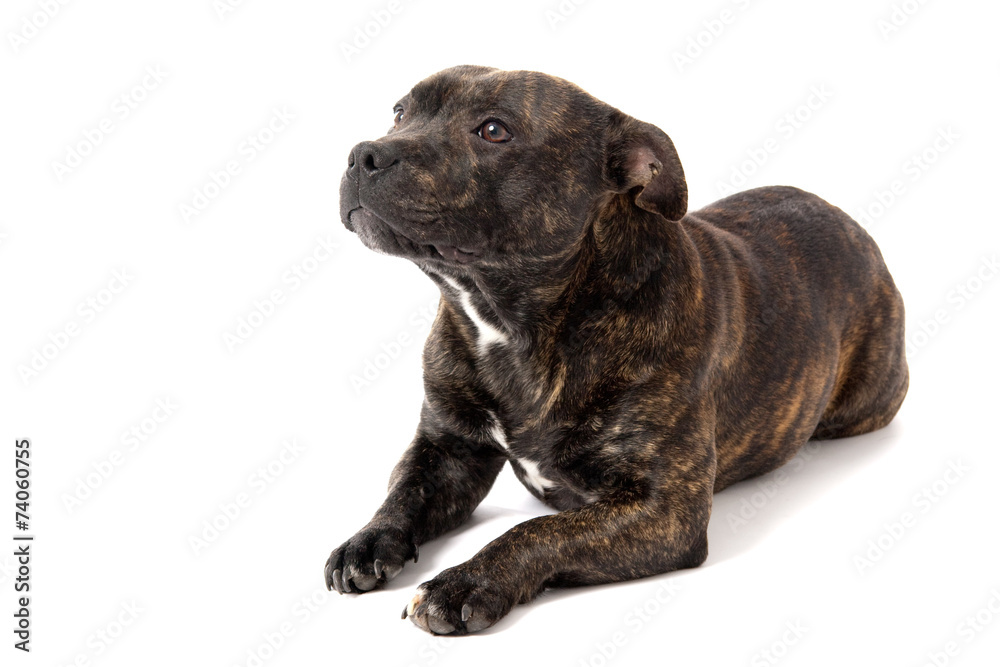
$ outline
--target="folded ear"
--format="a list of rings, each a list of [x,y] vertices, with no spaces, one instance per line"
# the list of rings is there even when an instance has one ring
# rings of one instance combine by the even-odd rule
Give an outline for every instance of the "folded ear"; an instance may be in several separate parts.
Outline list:
[[[670,138],[656,126],[637,120],[617,110],[611,116],[607,134],[605,174],[612,192],[623,193],[637,190],[634,201],[637,206],[651,212],[657,213],[672,221],[680,220],[687,211],[687,186],[680,160]]]

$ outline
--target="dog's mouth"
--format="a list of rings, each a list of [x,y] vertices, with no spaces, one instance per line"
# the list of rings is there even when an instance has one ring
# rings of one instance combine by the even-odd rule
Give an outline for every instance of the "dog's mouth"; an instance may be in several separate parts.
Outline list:
[[[455,246],[433,244],[434,248],[440,256],[448,260],[464,264],[474,261],[480,254],[474,250],[463,249]]]
[[[469,264],[481,256],[480,251],[472,248],[440,242],[425,243],[414,239],[396,229],[396,227],[367,208],[360,206],[349,211],[345,224],[348,229],[357,233],[365,245],[379,252],[389,254],[406,256],[412,259],[427,259],[451,262],[459,264]]]

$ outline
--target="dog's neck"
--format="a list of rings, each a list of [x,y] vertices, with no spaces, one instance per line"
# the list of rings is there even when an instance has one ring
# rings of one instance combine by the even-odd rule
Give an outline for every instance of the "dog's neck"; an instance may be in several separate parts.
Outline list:
[[[539,260],[519,261],[515,272],[512,266],[483,266],[453,272],[427,267],[421,267],[439,286],[443,297],[454,311],[463,313],[474,325],[475,345],[481,353],[496,343],[529,352],[552,347],[555,341],[570,341],[581,321],[602,318],[619,303],[629,300],[640,290],[654,283],[661,292],[670,290],[670,286],[691,284],[681,278],[693,270],[694,247],[688,234],[680,225],[639,209],[628,201],[628,205],[608,206],[585,226],[581,238],[562,255]],[[670,294],[664,294],[664,306],[669,306]]]

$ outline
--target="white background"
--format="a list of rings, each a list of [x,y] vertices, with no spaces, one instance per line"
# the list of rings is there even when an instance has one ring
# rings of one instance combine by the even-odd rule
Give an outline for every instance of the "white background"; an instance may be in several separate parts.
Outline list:
[[[994,664],[1000,647],[1000,547],[996,528],[998,317],[996,178],[1000,5],[987,2],[908,2],[895,27],[891,0],[809,3],[783,0],[695,3],[610,2],[556,3],[403,0],[388,24],[349,58],[343,50],[388,3],[245,2],[221,16],[215,2],[69,2],[48,19],[34,1],[4,2],[0,56],[0,412],[8,462],[15,438],[32,438],[32,654],[13,650],[13,468],[3,466],[3,664],[379,665],[547,664],[844,665]],[[811,190],[867,222],[905,298],[912,379],[909,397],[891,427],[860,438],[823,443],[773,476],[735,486],[715,498],[708,563],[698,569],[625,584],[543,595],[479,637],[435,640],[398,617],[417,584],[470,556],[509,526],[545,511],[506,471],[469,526],[425,547],[388,590],[358,597],[325,595],[321,570],[329,552],[364,524],[381,501],[390,469],[414,433],[421,397],[419,351],[438,295],[431,282],[406,261],[371,254],[339,224],[337,187],[351,145],[381,135],[391,124],[393,103],[425,75],[461,63],[541,70],[561,76],[672,135],[687,173],[692,210],[719,198],[721,184],[792,184]],[[225,340],[276,289],[284,301],[234,349]],[[240,171],[222,188],[212,188],[212,176],[234,159]],[[291,438],[302,451],[285,464],[271,463]],[[212,195],[196,216],[181,214],[198,193]],[[268,135],[275,109],[295,119]],[[221,514],[240,497],[248,501],[234,520]],[[248,135],[270,141],[250,158]],[[132,428],[147,429],[142,441],[122,438]],[[178,406],[168,416],[156,409],[158,399]],[[356,386],[368,363],[370,384]]]

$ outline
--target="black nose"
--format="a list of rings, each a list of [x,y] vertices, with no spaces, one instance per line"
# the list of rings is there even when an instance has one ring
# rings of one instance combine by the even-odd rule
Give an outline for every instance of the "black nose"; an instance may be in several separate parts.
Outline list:
[[[392,146],[375,142],[367,141],[359,144],[351,151],[348,161],[348,172],[359,172],[370,177],[383,170],[388,169],[398,163],[398,156]]]

